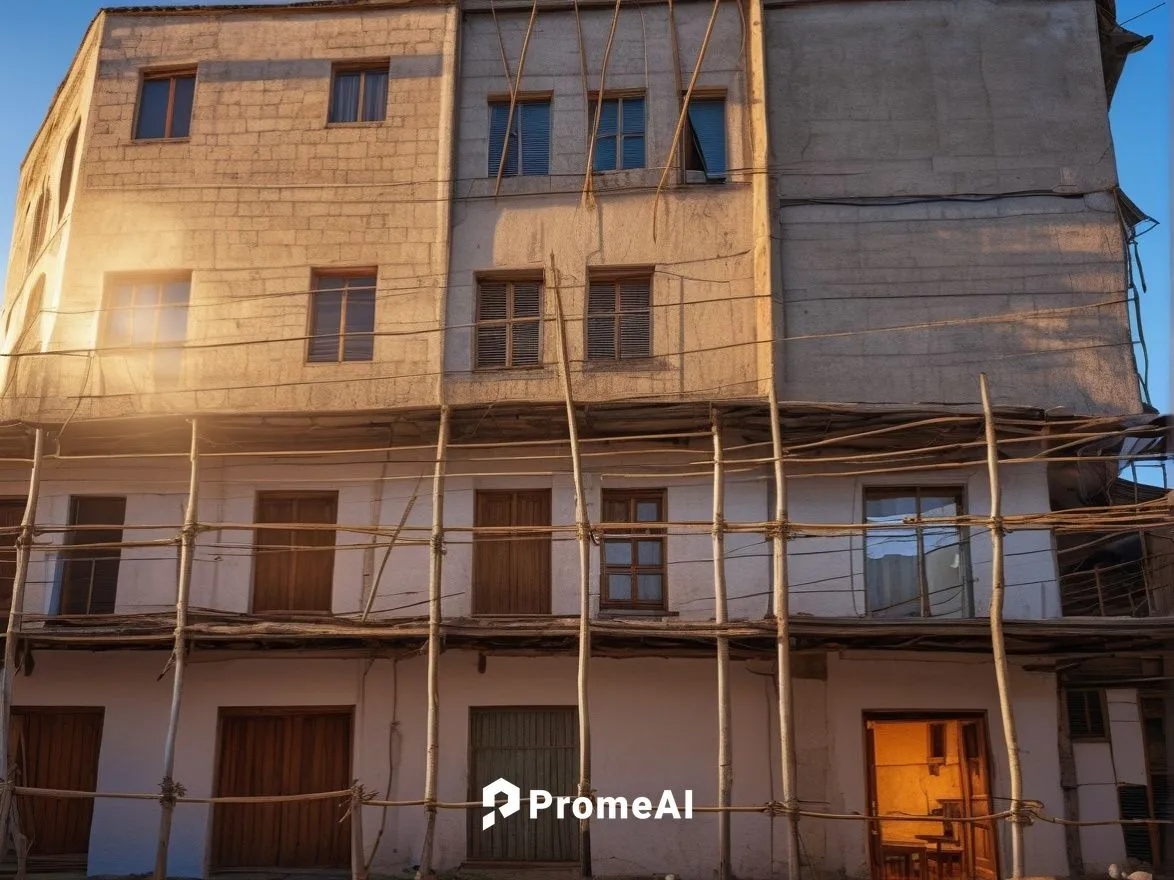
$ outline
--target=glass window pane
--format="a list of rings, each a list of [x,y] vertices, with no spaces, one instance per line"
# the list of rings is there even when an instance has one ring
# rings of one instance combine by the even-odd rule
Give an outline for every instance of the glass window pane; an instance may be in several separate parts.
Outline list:
[[[660,502],[656,500],[639,500],[636,505],[636,522],[656,522],[660,520]]]
[[[638,599],[642,602],[659,602],[663,600],[663,576],[658,573],[652,574],[640,573],[638,577]]]
[[[332,93],[329,121],[334,122],[357,122],[360,82],[358,72],[350,73],[339,73],[335,75]]]
[[[365,77],[362,120],[367,121],[381,121],[385,118],[388,94],[388,71],[368,71]]]
[[[642,540],[638,542],[638,561],[640,565],[660,565],[662,562],[662,542],[659,539],[655,540]]]
[[[373,360],[374,336],[366,334],[359,335],[346,335],[343,340],[343,361],[368,361]]]
[[[160,310],[155,342],[162,343],[181,342],[185,341],[188,316],[188,310],[186,306],[176,306],[172,307],[165,307]]]
[[[190,286],[188,281],[174,281],[166,284],[164,288],[162,300],[165,304],[176,305],[185,305],[188,303],[190,294]]]
[[[342,314],[342,294],[338,292],[317,292],[313,298],[312,335],[334,334],[340,330]]]
[[[170,91],[170,79],[151,79],[143,81],[135,138],[163,138],[166,133],[166,117]]]
[[[105,342],[111,346],[122,346],[130,344],[132,320],[130,310],[119,310],[109,312]]]
[[[176,77],[172,110],[170,137],[175,138],[189,137],[194,98],[195,76],[190,76]]]
[[[347,333],[373,333],[375,321],[375,292],[370,289],[352,290],[348,291],[346,302],[345,329]]]
[[[130,343],[134,345],[148,345],[155,341],[155,328],[157,317],[157,308],[150,306],[141,307],[137,306],[131,311],[132,326]]]
[[[922,494],[920,506],[921,516],[931,518],[951,517],[959,515],[956,495],[937,496]]]
[[[125,308],[131,305],[133,301],[133,287],[130,285],[120,285],[115,288],[111,301],[111,308]]]
[[[152,307],[160,301],[161,295],[161,290],[160,285],[151,283],[144,283],[136,285],[134,293],[134,305],[142,307]]]
[[[609,540],[605,542],[605,563],[608,565],[630,565],[632,561],[632,549],[631,542],[626,540]]]
[[[632,579],[630,575],[622,574],[610,574],[607,579],[608,589],[608,599],[613,602],[618,601],[631,601],[632,597]]]

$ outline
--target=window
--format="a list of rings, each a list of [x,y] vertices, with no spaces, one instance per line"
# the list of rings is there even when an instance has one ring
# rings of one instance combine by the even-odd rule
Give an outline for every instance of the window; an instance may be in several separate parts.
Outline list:
[[[947,737],[948,727],[946,722],[931,722],[927,724],[928,734],[928,750],[927,757],[929,765],[946,763],[947,755]]]
[[[180,71],[160,72],[144,74],[141,87],[135,130],[135,139],[176,139],[189,137],[193,106],[196,74],[193,68]]]
[[[33,215],[29,247],[26,264],[26,272],[31,268],[39,256],[46,240],[48,229],[48,192],[43,189],[38,197]]]
[[[385,120],[388,100],[389,68],[387,60],[379,63],[361,66],[349,65],[336,66],[333,73],[328,123],[376,122]]]
[[[690,171],[702,176],[706,182],[724,182],[727,176],[725,98],[693,98],[689,101],[684,132],[683,157],[687,180],[691,178]]]
[[[59,219],[63,218],[68,201],[71,195],[77,144],[79,135],[80,123],[75,125],[68,138],[64,149],[58,187],[58,207]]]
[[[37,280],[30,292],[25,311],[22,332],[14,347],[16,353],[25,354],[39,351],[41,347],[41,314],[43,307],[43,299],[45,279],[43,274]]]
[[[596,133],[593,155],[593,171],[603,171],[636,169],[645,167],[645,100],[643,95],[608,98],[606,96],[600,104],[595,96],[591,99],[592,113],[598,108],[598,121],[592,125]]]
[[[66,534],[59,609],[61,615],[85,615],[114,613],[120,565],[121,551],[120,547],[100,547],[86,546],[72,551],[69,546],[107,544],[117,544],[122,541],[126,502],[126,497],[73,496],[70,501],[70,531]]]
[[[307,360],[313,362],[373,361],[376,277],[373,271],[339,274],[331,273],[315,274],[311,300],[310,333]]]
[[[924,518],[954,517],[960,515],[963,507],[961,491],[953,488],[884,489],[865,489],[865,523],[874,526],[865,532],[865,563],[864,572],[868,614],[877,617],[914,617],[965,616],[969,614],[969,567],[963,533],[957,526],[948,524],[917,527],[916,522]]]
[[[587,360],[615,360],[631,358],[645,358],[651,356],[651,278],[648,274],[615,278],[593,279],[589,282],[587,313]]]
[[[490,123],[488,175],[496,178],[502,160],[503,146],[507,150],[502,176],[533,175],[549,175],[550,155],[550,99],[516,101],[511,121],[509,100],[490,102]],[[507,124],[509,128],[508,147],[505,143]]]
[[[25,506],[24,499],[0,499],[0,528],[3,532],[0,536],[0,623],[6,621],[10,610],[16,565],[16,546]]]
[[[666,607],[665,596],[666,569],[664,527],[652,524],[665,522],[665,494],[663,490],[628,491],[604,490],[602,498],[602,522],[607,523],[625,523],[634,524],[621,531],[607,529],[604,537],[601,594],[601,607],[616,608],[662,610]]]
[[[335,530],[318,528],[302,529],[301,525],[334,525],[337,521],[338,492],[260,492],[256,497],[256,522],[274,525],[256,530],[252,607],[254,613],[277,611],[306,611],[327,613],[331,611],[334,558]]]
[[[475,615],[551,614],[551,556],[553,536],[549,528],[551,524],[551,489],[514,491],[475,491],[474,527],[478,529],[499,529],[503,531],[476,532],[473,537],[472,608]]]
[[[190,290],[190,276],[141,276],[115,279],[109,283],[102,339],[103,345],[112,348],[140,349],[150,360],[150,368],[156,381],[178,381],[184,343],[186,339]]]
[[[539,279],[529,280],[483,280],[478,283],[475,367],[482,369],[536,366],[540,364],[541,306],[543,285]]]
[[[1107,738],[1105,702],[1104,692],[1099,689],[1071,689],[1064,692],[1069,735],[1072,740],[1103,740]]]

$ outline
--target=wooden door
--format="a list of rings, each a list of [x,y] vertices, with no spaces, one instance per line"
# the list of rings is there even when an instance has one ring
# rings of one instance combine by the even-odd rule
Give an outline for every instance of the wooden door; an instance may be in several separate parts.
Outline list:
[[[18,535],[16,529],[20,527],[25,505],[25,499],[0,499],[0,529],[13,530],[0,534],[0,623],[6,622],[10,609],[16,566],[16,546]]]
[[[480,615],[551,614],[551,535],[549,531],[533,531],[526,528],[536,526],[549,527],[551,520],[551,490],[529,490],[525,491],[480,491],[476,492],[474,525],[478,527],[512,527],[510,532],[475,535],[473,566],[473,613]]]
[[[578,761],[577,710],[573,707],[518,708],[514,707],[470,708],[470,801],[480,802],[482,787],[502,777],[525,791],[543,789],[555,796],[575,796]],[[553,805],[532,821],[526,807],[508,818],[498,815],[493,827],[482,830],[482,810],[468,810],[468,859],[472,861],[517,862],[557,862],[578,860],[579,824],[568,810],[564,819],[558,820]]]
[[[351,779],[352,711],[351,707],[298,710],[221,709],[217,791],[218,796],[250,796],[300,794],[349,789]],[[218,868],[340,868],[349,864],[350,819],[341,820],[347,805],[346,798],[264,804],[216,804],[213,813],[212,867]]]
[[[100,708],[14,707],[12,716],[11,747],[17,784],[25,787],[83,791],[96,791],[104,709]],[[46,798],[21,795],[14,800],[21,832],[30,840],[29,864],[31,869],[46,871],[84,871],[87,864],[94,801],[90,798]]]
[[[257,495],[256,522],[282,524],[284,528],[258,528],[256,534],[252,611],[256,613],[295,611],[330,613],[332,605],[335,531],[328,529],[300,529],[288,527],[293,524],[334,525],[337,521],[337,492],[263,492]]]
[[[990,784],[990,770],[985,723],[980,719],[964,720],[960,725],[960,752],[965,765],[962,775],[965,815],[972,817],[990,815],[993,811]],[[966,842],[967,860],[971,875],[979,880],[994,880],[998,875],[998,855],[995,822],[963,823]]]
[[[62,578],[60,613],[66,615],[110,614],[115,610],[121,555],[119,547],[106,547],[71,550],[66,550]],[[116,544],[122,541],[126,504],[126,497],[73,496],[70,503],[70,531],[66,538],[66,545]]]

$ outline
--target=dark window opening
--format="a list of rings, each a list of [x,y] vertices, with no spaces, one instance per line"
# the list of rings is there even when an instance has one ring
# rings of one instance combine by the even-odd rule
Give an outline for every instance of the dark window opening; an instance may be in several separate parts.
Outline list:
[[[135,133],[135,139],[173,139],[189,137],[192,114],[196,74],[194,69],[176,72],[144,74],[141,87]]]
[[[1065,705],[1068,722],[1069,737],[1073,740],[1102,740],[1108,737],[1106,722],[1105,698],[1103,691],[1098,689],[1065,690]]]
[[[344,66],[336,67],[333,74],[328,122],[335,123],[376,122],[385,120],[388,100],[389,74],[387,61],[377,65],[364,67]]]
[[[684,127],[683,162],[685,171],[703,175],[706,182],[725,182],[727,175],[725,98],[693,98],[689,103]]]
[[[93,545],[118,545],[122,540],[126,506],[126,497],[73,496],[70,501],[70,531],[66,534],[59,609],[60,615],[87,615],[112,614],[115,610],[121,555],[121,547]]]
[[[74,173],[74,166],[79,135],[80,124],[76,124],[68,138],[64,149],[58,187],[58,209],[59,219],[63,217],[71,195]]]
[[[368,273],[357,274],[323,274],[315,276],[311,301],[310,334],[307,357],[308,362],[328,362],[373,361],[374,342],[376,275]]]

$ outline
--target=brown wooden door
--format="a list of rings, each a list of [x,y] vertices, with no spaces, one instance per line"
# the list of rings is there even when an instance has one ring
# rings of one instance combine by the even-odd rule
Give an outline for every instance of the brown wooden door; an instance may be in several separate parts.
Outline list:
[[[65,615],[111,614],[115,610],[121,555],[120,547],[66,550],[59,613]],[[116,544],[122,541],[126,506],[126,497],[73,496],[70,503],[70,531],[66,538],[66,545]]]
[[[104,709],[100,708],[14,707],[12,716],[11,745],[17,784],[25,787],[83,791],[96,791]],[[86,870],[93,806],[92,798],[45,798],[20,795],[15,798],[20,829],[30,842],[29,863],[33,870]]]
[[[0,622],[6,622],[10,609],[16,566],[16,546],[18,535],[16,529],[20,527],[25,505],[25,499],[0,499],[0,529],[14,530],[0,534]]]
[[[474,708],[470,709],[470,783],[469,800],[480,802],[483,786],[503,777],[525,792],[541,788],[555,796],[574,796],[576,792],[578,749],[577,711],[574,707],[516,708],[512,707]],[[541,813],[537,820],[530,820],[528,809],[524,807],[509,818],[498,815],[492,828],[482,830],[482,810],[467,810],[468,859],[474,861],[575,861],[578,857],[578,822],[568,811],[560,821],[553,807]]]
[[[326,529],[305,529],[287,528],[258,528],[256,538],[252,610],[256,613],[283,611],[331,612],[335,531]],[[262,492],[257,495],[256,522],[282,524],[337,524],[337,492],[296,493],[284,492]]]
[[[217,796],[252,796],[312,793],[347,789],[351,783],[352,711],[351,707],[297,710],[221,709]],[[341,820],[346,807],[346,798],[265,804],[216,804],[213,813],[212,864],[214,868],[340,868],[349,864],[350,819]]]
[[[965,814],[970,817],[989,815],[993,812],[990,784],[990,772],[985,725],[981,719],[963,721],[960,725],[960,753],[963,757],[965,767],[962,776]],[[970,874],[979,880],[994,880],[998,875],[998,856],[995,825],[993,821],[980,823],[963,823]]]
[[[549,527],[551,519],[551,490],[530,490],[525,491],[480,491],[476,492],[474,525],[478,527],[514,527],[511,532],[475,535],[473,567],[473,614],[484,615],[550,614],[551,610],[551,532],[526,530],[527,525]]]

